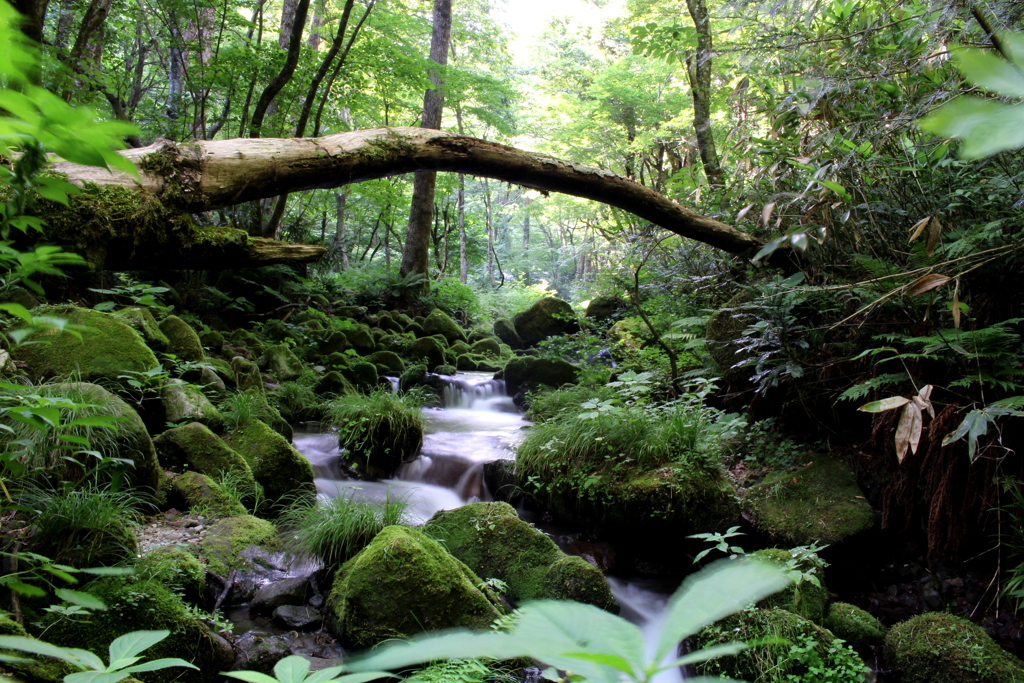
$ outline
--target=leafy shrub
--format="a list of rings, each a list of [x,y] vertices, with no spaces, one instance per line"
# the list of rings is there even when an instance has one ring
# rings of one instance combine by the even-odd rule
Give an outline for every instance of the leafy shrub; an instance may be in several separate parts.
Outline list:
[[[472,322],[478,318],[481,308],[478,296],[471,287],[463,284],[454,278],[447,278],[433,283],[427,300],[435,306],[454,318],[460,318],[457,312],[463,312],[466,321]]]

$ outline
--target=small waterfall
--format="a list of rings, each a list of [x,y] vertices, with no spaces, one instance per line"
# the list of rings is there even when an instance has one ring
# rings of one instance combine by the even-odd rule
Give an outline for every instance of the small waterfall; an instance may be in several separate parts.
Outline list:
[[[456,377],[450,377],[443,391],[443,404],[445,408],[507,412],[494,407],[506,399],[511,403],[505,392],[505,382],[501,380],[489,379],[476,383]]]
[[[400,385],[400,378],[396,377],[388,376],[382,376],[382,379],[387,380],[391,385],[393,393],[398,393]]]

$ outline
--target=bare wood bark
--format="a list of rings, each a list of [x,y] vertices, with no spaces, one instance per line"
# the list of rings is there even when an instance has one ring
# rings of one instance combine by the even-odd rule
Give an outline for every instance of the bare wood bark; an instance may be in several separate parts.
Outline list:
[[[697,53],[686,57],[687,73],[691,88],[694,111],[694,125],[698,148],[707,179],[710,185],[722,185],[722,169],[715,145],[711,121],[712,56],[713,53],[709,14],[707,8],[706,0],[687,0],[687,7],[696,27],[697,45]]]
[[[137,165],[150,154],[161,154],[174,169],[163,175],[145,170],[138,175],[60,162],[53,167],[76,181],[134,189],[164,198],[164,204],[187,212],[200,212],[293,191],[329,188],[426,169],[470,174],[516,184],[546,192],[558,192],[598,201],[621,209],[686,238],[694,239],[733,254],[750,257],[764,245],[762,241],[716,220],[702,216],[637,183],[607,171],[555,159],[455,133],[408,127],[365,130],[316,138],[290,139],[245,139],[197,141],[179,147],[165,140],[146,147],[119,152]],[[779,267],[791,267],[789,252],[779,251],[770,260]]]

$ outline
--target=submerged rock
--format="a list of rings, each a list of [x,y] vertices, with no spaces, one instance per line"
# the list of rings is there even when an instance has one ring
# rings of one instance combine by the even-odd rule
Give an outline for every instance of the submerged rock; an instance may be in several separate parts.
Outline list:
[[[570,600],[592,604],[606,610],[617,613],[619,607],[601,571],[581,558],[565,555],[549,537],[521,520],[514,509],[506,503],[479,502],[451,510],[438,512],[422,527],[425,533],[443,543],[450,553],[463,562],[479,576],[486,579],[498,579],[507,583],[509,596],[517,601],[540,599]]]
[[[875,525],[875,515],[857,484],[853,473],[842,463],[828,456],[817,454],[811,463],[794,471],[785,470],[771,475],[761,483],[747,490],[744,501],[753,513],[756,527],[772,536],[782,546],[801,546],[815,542],[832,545],[871,528]]]
[[[421,531],[399,526],[389,526],[380,532],[370,545],[339,569],[327,602],[330,629],[343,645],[367,649],[389,638],[404,638],[418,633],[456,627],[486,629],[499,615],[497,608],[477,586],[479,578],[461,562],[453,557],[440,545]]]

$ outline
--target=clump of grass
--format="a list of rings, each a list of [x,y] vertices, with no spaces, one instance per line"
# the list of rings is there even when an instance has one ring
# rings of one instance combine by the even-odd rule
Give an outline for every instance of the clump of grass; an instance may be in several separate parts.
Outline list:
[[[349,452],[348,459],[361,462],[371,476],[390,476],[390,472],[404,459],[413,456],[423,441],[424,423],[420,409],[422,404],[415,394],[398,395],[386,388],[379,388],[368,394],[357,394],[341,396],[328,404],[328,422],[338,430],[339,445]]]
[[[316,421],[322,420],[325,414],[325,406],[323,401],[316,395],[311,386],[300,382],[285,382],[277,389],[269,394],[270,401],[279,411],[288,422]]]
[[[229,430],[233,430],[257,420],[262,406],[258,397],[248,392],[236,392],[228,395],[221,404],[220,408],[225,424]]]
[[[34,552],[48,557],[55,562],[80,567],[90,567],[114,565],[135,556],[137,547],[134,529],[137,525],[138,508],[147,502],[130,492],[90,486],[73,490],[54,490],[29,485],[20,490],[18,503],[32,511],[33,520],[28,547]]]
[[[579,412],[580,405],[588,400],[595,399],[602,401],[614,399],[617,395],[614,389],[606,386],[582,385],[574,385],[558,389],[544,388],[532,393],[529,398],[529,408],[527,414],[527,418],[535,422],[544,422],[564,414],[574,415]]]
[[[231,501],[247,509],[257,512],[267,503],[263,488],[258,482],[253,489],[252,482],[240,473],[232,470],[224,470],[211,478],[219,486],[223,494],[227,496]]]
[[[286,545],[293,554],[314,559],[329,567],[339,566],[363,549],[384,527],[404,523],[408,503],[406,499],[389,494],[383,504],[357,499],[354,494],[334,498],[327,501],[315,500],[299,501],[286,510],[278,521]]]

